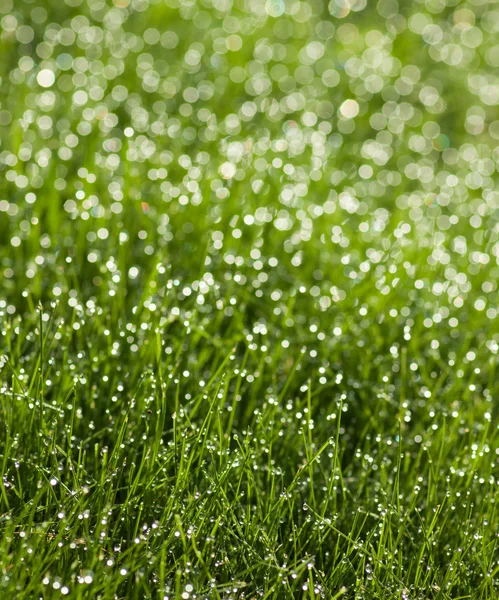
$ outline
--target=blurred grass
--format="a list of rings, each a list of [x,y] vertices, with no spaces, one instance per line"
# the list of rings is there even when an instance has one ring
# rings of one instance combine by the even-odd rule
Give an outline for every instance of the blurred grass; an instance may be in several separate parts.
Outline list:
[[[497,394],[498,162],[495,57],[499,15],[493,2],[346,3],[178,2],[18,2],[0,1],[0,270],[1,500],[0,587],[7,598],[84,598],[494,598],[497,594]],[[345,99],[357,101],[360,113],[351,120],[341,110]],[[55,83],[45,89],[37,75],[45,68],[55,73]]]

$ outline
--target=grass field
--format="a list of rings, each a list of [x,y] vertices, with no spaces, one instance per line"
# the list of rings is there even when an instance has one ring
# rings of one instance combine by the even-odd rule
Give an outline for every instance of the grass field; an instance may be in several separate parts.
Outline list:
[[[499,5],[492,0],[307,0],[0,0],[0,598],[5,599],[256,599],[286,598],[443,600],[499,598],[499,440],[497,356],[499,345]]]

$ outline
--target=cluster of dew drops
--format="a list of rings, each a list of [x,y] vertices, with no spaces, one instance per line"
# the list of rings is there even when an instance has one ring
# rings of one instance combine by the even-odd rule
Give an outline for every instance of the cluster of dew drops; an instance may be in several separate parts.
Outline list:
[[[499,10],[487,0],[427,0],[408,4],[390,0],[333,0],[329,2],[208,0],[198,3],[187,0],[66,0],[56,15],[47,7],[5,0],[1,5],[0,36],[8,60],[1,65],[0,226],[0,268],[4,283],[0,305],[2,315],[16,315],[21,298],[44,293],[68,308],[74,332],[82,332],[115,301],[132,304],[139,298],[160,327],[177,319],[188,327],[193,313],[210,319],[215,312],[245,320],[248,303],[255,307],[244,334],[250,349],[267,352],[273,343],[291,354],[297,330],[315,360],[345,335],[355,335],[357,347],[368,346],[370,324],[394,324],[389,350],[393,373],[401,371],[401,336],[409,344],[415,329],[426,334],[424,352],[433,359],[443,355],[452,369],[498,353],[499,336],[493,329],[498,310],[499,242],[499,121],[498,116]],[[122,322],[109,356],[117,358],[124,347],[138,353],[152,326],[147,315],[142,323]],[[470,327],[478,337],[461,357],[453,348]],[[327,384],[327,360],[318,371],[319,384]],[[410,358],[410,371],[418,372],[417,358]],[[174,350],[165,342],[166,355]]]
[[[207,0],[201,3],[177,0],[66,1],[57,17],[43,6],[2,2],[0,24],[5,56],[1,77],[2,86],[0,167],[3,179],[0,208],[5,223],[1,267],[7,291],[3,309],[15,313],[15,294],[43,276],[51,281],[51,296],[70,299],[71,287],[60,273],[70,262],[77,273],[90,275],[82,284],[87,297],[105,287],[114,296],[119,283],[138,284],[155,268],[173,267],[190,284],[198,261],[219,280],[233,279],[257,297],[281,302],[302,287],[310,305],[323,312],[349,298],[366,299],[403,294],[429,302],[425,326],[429,328],[449,319],[458,324],[461,309],[492,321],[497,314],[499,118],[496,111],[499,95],[498,11],[487,0],[432,0],[401,5],[395,0],[332,0],[326,8],[324,2]],[[121,246],[127,257],[125,272],[116,255]],[[52,224],[47,204],[59,213]],[[169,16],[161,28],[155,21],[162,14]]]
[[[65,0],[56,10],[42,4],[4,0],[0,6],[0,41],[4,58],[0,66],[0,272],[3,282],[0,313],[15,316],[22,295],[35,294],[40,280],[49,285],[47,294],[79,312],[72,326],[76,331],[124,290],[140,290],[146,280],[151,297],[144,303],[150,313],[161,313],[165,295],[175,295],[179,307],[190,298],[201,315],[222,310],[229,318],[239,311],[240,299],[254,299],[261,313],[245,337],[251,345],[268,335],[275,320],[284,321],[290,333],[278,341],[286,350],[298,321],[318,343],[344,334],[334,309],[353,309],[359,321],[399,318],[406,342],[417,319],[430,334],[432,353],[440,348],[438,329],[444,325],[458,337],[462,324],[470,321],[487,332],[498,315],[499,243],[499,8],[490,0],[428,0],[424,1],[310,0],[202,0]],[[131,324],[122,335],[133,351],[140,351],[141,328]],[[499,336],[490,330],[484,337],[486,352],[497,354]],[[48,577],[44,584],[69,595],[68,585]],[[285,318],[289,299],[296,296],[299,313]],[[191,316],[176,307],[162,318]],[[83,572],[77,584],[91,584],[93,574]],[[466,353],[465,362],[474,362],[478,348]],[[78,290],[68,273],[76,273],[81,279]],[[397,360],[401,349],[393,344],[390,353]],[[188,598],[194,589],[189,583],[181,596]]]

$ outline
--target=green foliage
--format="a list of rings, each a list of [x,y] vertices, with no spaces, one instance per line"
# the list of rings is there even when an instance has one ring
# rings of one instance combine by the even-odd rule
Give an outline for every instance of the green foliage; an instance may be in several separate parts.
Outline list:
[[[0,0],[0,528],[0,597],[20,599],[217,599],[324,598],[448,600],[497,598],[499,587],[497,477],[499,458],[497,400],[499,237],[499,78],[499,12],[494,1],[296,0]]]

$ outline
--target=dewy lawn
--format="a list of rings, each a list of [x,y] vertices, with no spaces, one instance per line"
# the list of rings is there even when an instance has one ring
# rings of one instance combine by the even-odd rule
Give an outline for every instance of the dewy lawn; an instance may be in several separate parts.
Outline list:
[[[305,0],[0,0],[0,598],[16,600],[330,599],[433,600],[496,599],[499,594],[498,434],[499,124],[499,9],[493,0]]]

